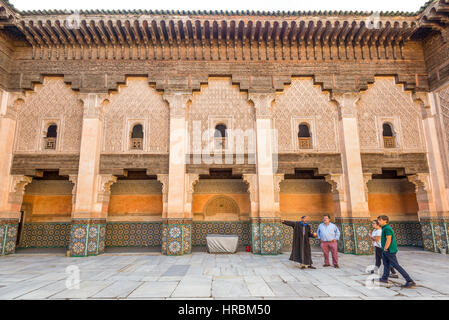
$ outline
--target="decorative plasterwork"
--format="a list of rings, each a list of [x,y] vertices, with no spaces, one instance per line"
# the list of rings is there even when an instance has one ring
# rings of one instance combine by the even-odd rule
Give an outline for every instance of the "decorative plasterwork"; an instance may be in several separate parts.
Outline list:
[[[248,185],[248,192],[250,197],[251,209],[251,217],[258,217],[258,213],[259,209],[258,205],[259,201],[258,181],[257,174],[243,174],[242,177],[243,181]]]
[[[256,118],[259,119],[271,119],[272,117],[272,110],[273,112],[272,104],[276,98],[276,94],[274,93],[250,93],[248,96],[248,100],[252,102],[254,105],[256,113]]]
[[[19,175],[12,175],[10,179],[9,198],[9,202],[12,203],[21,203],[25,192],[25,186],[32,182],[32,178],[27,176]]]
[[[117,181],[117,177],[113,175],[109,174],[101,174],[98,179],[99,183],[98,188],[98,194],[97,201],[101,203],[108,203],[110,198],[110,189],[112,185],[113,184]]]
[[[165,93],[163,96],[164,100],[166,100],[169,104],[170,114],[170,118],[185,118],[186,116],[186,110],[188,102],[192,100],[192,98],[191,94],[185,93]]]

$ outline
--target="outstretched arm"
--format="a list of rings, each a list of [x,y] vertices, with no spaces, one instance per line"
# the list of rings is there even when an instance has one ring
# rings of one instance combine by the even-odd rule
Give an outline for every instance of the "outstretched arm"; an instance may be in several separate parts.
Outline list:
[[[281,221],[282,223],[288,226],[293,227],[295,226],[295,222],[294,221],[282,220]]]

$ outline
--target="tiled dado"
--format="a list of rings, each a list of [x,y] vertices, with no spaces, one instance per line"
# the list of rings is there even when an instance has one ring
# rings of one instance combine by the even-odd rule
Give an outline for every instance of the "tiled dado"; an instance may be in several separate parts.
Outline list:
[[[156,247],[161,246],[162,240],[162,223],[160,222],[137,223],[131,222],[112,222],[106,224],[106,234],[105,243],[106,247]]]
[[[439,248],[447,248],[449,243],[449,218],[421,218],[420,221],[422,233],[423,246],[425,250],[435,252],[440,252]]]
[[[372,242],[370,237],[371,231],[372,233],[371,219],[367,218],[336,218],[336,224],[339,228],[341,233],[340,240],[338,243],[338,248],[340,252],[359,255],[369,255],[373,253],[373,249]]]
[[[417,221],[405,221],[397,222],[393,221],[389,223],[393,229],[395,233],[396,239],[399,246],[406,246],[423,247],[423,237],[421,229],[421,224]]]
[[[100,254],[104,252],[105,244],[106,225],[106,221],[93,219],[89,220],[85,219],[81,220],[72,220],[72,225],[70,235],[70,243],[69,248],[71,257],[81,257]]]
[[[251,233],[250,222],[242,221],[228,221],[224,222],[220,221],[208,221],[204,222],[203,221],[199,222],[193,222],[192,231],[192,246],[206,246],[206,238],[207,234],[229,234],[238,235],[239,239],[238,243],[239,247],[251,245]]]
[[[6,255],[11,254],[15,252],[17,238],[18,226],[18,221],[14,219],[4,219],[0,221],[0,255]]]
[[[162,229],[162,253],[166,255],[176,255],[191,254],[191,244],[192,224],[192,220],[188,219],[167,219],[163,222]]]
[[[282,247],[282,228],[281,223],[279,218],[258,218],[251,220],[252,242],[252,251],[254,254],[269,255],[276,255],[281,253]]]
[[[67,222],[62,222],[60,223],[25,223],[23,227],[23,231],[21,233],[21,237],[19,245],[20,248],[67,248],[70,241],[70,237],[71,223]]]

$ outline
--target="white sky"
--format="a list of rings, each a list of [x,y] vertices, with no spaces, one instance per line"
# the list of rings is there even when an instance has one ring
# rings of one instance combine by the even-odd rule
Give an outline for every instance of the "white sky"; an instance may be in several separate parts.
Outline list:
[[[377,0],[373,1],[365,0],[223,0],[219,1],[213,0],[165,0],[161,1],[141,0],[74,0],[70,1],[62,0],[9,0],[13,5],[20,10],[57,9],[154,9],[193,10],[263,10],[267,11],[320,10],[386,11],[407,11],[416,12],[427,0]]]

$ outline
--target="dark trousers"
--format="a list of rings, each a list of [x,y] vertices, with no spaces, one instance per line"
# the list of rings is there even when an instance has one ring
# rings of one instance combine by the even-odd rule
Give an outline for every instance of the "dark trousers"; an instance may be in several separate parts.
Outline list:
[[[375,247],[375,266],[379,269],[382,263],[382,257],[383,249],[378,247]],[[394,274],[396,273],[393,267],[392,266],[391,270],[390,270],[392,274]]]
[[[397,260],[396,253],[392,253],[385,251],[383,251],[382,255],[382,259],[384,266],[384,270],[383,275],[381,279],[383,280],[387,280],[389,276],[390,269],[393,267],[394,268],[404,277],[407,282],[412,281],[411,277],[408,274],[399,264]]]

